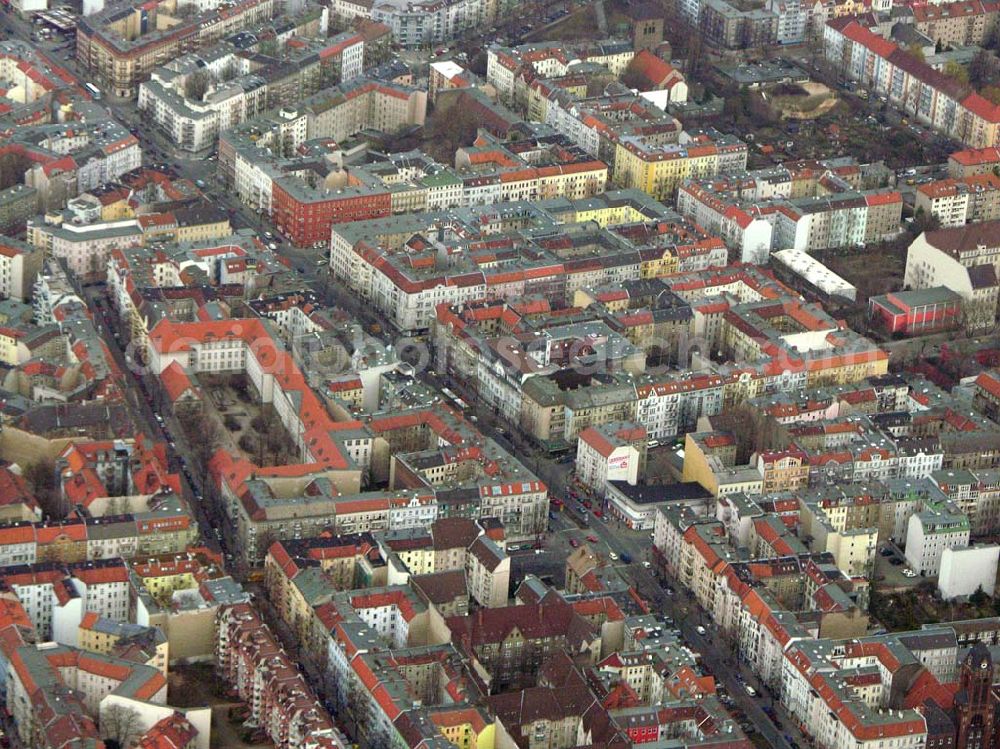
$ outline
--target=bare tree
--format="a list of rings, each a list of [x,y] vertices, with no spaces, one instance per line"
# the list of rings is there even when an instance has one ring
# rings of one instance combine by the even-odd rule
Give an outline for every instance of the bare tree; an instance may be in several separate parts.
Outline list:
[[[273,543],[279,540],[277,533],[273,530],[268,528],[258,535],[256,541],[256,548],[253,563],[259,566]]]
[[[198,11],[197,5],[193,4],[186,4],[182,5],[178,4],[172,15],[177,18],[186,19],[197,15]]]
[[[705,55],[703,36],[700,29],[692,29],[688,45],[687,68],[685,71],[686,75],[690,78],[694,77],[701,70]]]
[[[431,155],[445,163],[452,162],[455,157],[455,151],[462,146],[471,144],[475,138],[479,124],[478,118],[473,108],[453,106],[437,109],[432,117],[430,125],[425,131],[426,135],[425,147]]]
[[[50,211],[64,208],[70,196],[70,189],[66,177],[62,174],[57,174],[49,182],[43,203],[45,210]]]
[[[237,77],[239,71],[238,70],[235,62],[229,62],[223,69],[221,73],[221,80],[225,82],[232,80]]]
[[[207,475],[208,464],[221,443],[221,431],[217,422],[209,416],[203,413],[188,413],[177,415],[188,443],[191,447],[196,468],[203,480]]]
[[[0,189],[5,189],[21,182],[24,174],[31,166],[31,162],[24,154],[11,151],[0,156]]]
[[[100,728],[101,734],[109,748],[128,749],[141,736],[142,726],[139,713],[131,707],[118,703],[110,704],[102,713],[100,717]]]
[[[732,432],[737,441],[737,463],[745,463],[753,453],[782,448],[785,443],[785,431],[777,420],[752,408],[746,404],[742,404],[713,417],[713,426]]]
[[[648,87],[647,79],[637,65],[633,64],[634,62],[630,63],[623,72],[620,80],[622,84],[631,89],[643,90]]]
[[[123,497],[116,496],[111,498],[107,506],[106,515],[113,516],[124,514],[127,509],[127,504]]]
[[[59,519],[65,516],[66,512],[58,483],[55,464],[51,459],[44,457],[25,467],[23,474],[46,517]]]
[[[207,70],[198,70],[186,77],[184,89],[186,98],[198,101],[202,101],[212,82],[212,76]]]

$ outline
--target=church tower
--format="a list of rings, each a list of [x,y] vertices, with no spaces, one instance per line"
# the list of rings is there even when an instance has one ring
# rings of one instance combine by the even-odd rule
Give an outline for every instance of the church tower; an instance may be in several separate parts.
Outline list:
[[[955,701],[957,729],[956,749],[995,749],[994,730],[995,709],[993,691],[994,664],[986,646],[980,642],[975,645],[963,661],[960,671],[959,689]]]

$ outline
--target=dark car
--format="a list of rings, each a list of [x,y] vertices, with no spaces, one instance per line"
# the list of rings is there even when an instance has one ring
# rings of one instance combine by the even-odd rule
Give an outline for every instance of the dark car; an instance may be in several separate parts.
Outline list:
[[[893,558],[889,560],[889,563],[894,566],[900,566],[903,564],[903,560],[902,560],[898,558]]]

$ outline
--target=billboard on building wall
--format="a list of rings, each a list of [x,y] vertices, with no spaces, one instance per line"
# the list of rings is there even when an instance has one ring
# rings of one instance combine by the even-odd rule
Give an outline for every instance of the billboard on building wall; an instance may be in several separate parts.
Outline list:
[[[628,469],[630,457],[629,455],[624,455],[622,456],[617,456],[610,459],[608,466],[608,471],[624,471]]]

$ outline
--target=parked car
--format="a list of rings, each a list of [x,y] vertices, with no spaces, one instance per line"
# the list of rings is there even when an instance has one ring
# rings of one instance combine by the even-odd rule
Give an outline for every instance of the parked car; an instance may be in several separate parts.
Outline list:
[[[574,538],[570,540],[570,544],[572,548],[577,548],[580,546],[580,542],[576,539]]]
[[[698,635],[703,636],[707,634],[707,631],[704,626],[699,625],[696,627],[696,631]]]

